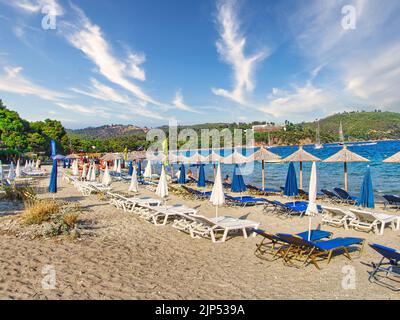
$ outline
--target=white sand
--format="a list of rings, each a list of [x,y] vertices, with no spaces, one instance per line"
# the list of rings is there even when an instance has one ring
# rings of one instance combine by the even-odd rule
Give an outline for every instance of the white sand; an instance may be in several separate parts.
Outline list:
[[[8,215],[16,209],[1,210],[0,219],[0,299],[7,299],[293,299],[398,299],[400,294],[368,282],[369,263],[381,259],[368,245],[361,259],[350,261],[342,256],[335,257],[329,265],[321,261],[322,270],[318,271],[312,264],[301,270],[284,266],[281,261],[267,262],[254,256],[254,249],[261,239],[236,237],[223,244],[214,244],[208,239],[195,239],[170,227],[157,227],[133,215],[119,211],[94,196],[84,198],[70,185],[59,179],[59,192],[55,197],[75,201],[80,201],[86,212],[80,217],[90,230],[91,236],[85,235],[81,241],[46,239],[29,240],[7,233],[10,220],[19,216]],[[263,213],[261,207],[243,208],[221,208],[220,214],[246,218],[263,223],[261,227],[271,232],[284,232],[295,233],[306,231],[308,227],[308,218],[294,218],[285,220]],[[337,236],[365,237],[368,241],[399,248],[399,232],[386,229],[383,236],[323,226],[323,230],[332,231]],[[56,287],[52,290],[42,289],[42,268],[47,265],[53,265],[56,271]],[[342,268],[348,265],[353,266],[356,273],[356,290],[346,290],[342,288]],[[206,201],[198,202],[186,201],[172,195],[170,203],[183,203],[192,207],[199,206],[202,214],[212,216],[216,210]],[[113,185],[118,190],[127,190],[129,184],[120,182]],[[142,195],[154,195],[142,189]],[[312,225],[317,226],[319,221],[317,217]]]

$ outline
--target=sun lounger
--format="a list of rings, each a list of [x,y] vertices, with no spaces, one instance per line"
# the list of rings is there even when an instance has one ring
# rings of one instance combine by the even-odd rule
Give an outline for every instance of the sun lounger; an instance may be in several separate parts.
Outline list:
[[[385,226],[388,224],[390,224],[393,230],[399,230],[400,222],[400,217],[394,215],[390,215],[381,213],[374,213],[362,210],[350,209],[351,212],[355,215],[355,219],[350,222],[349,225],[357,230],[364,231],[368,232],[374,230],[375,233],[379,235],[383,235]]]
[[[247,220],[238,219],[230,217],[226,217],[208,218],[204,216],[200,215],[187,215],[186,219],[183,219],[183,225],[185,226],[179,225],[179,221],[175,221],[173,226],[178,229],[188,232],[193,238],[204,237],[210,238],[215,243],[221,242],[225,242],[230,232],[235,232],[239,231],[242,232],[244,238],[248,238],[247,230],[258,229],[259,223],[253,221]],[[222,237],[219,239],[216,238],[222,233]]]
[[[333,257],[333,253],[342,250],[343,254],[349,259],[352,260],[349,249],[352,247],[358,246],[359,256],[362,254],[365,240],[361,238],[339,238],[323,241],[314,241],[314,242],[306,240],[296,235],[284,234],[280,233],[276,235],[291,245],[285,250],[283,258],[285,265],[296,266],[295,261],[301,261],[303,266],[312,263],[317,269],[321,269],[318,263],[318,259],[323,257],[327,258],[328,265]]]
[[[258,244],[256,246],[255,255],[263,259],[270,261],[275,260],[280,257],[277,256],[282,252],[284,248],[287,248],[288,243],[276,235],[268,233],[263,230],[257,229],[252,230],[258,235],[262,236],[263,240]],[[323,239],[330,238],[332,235],[332,233],[326,231],[318,230],[311,230],[310,241],[317,241]],[[309,236],[309,232],[307,231],[296,235],[308,241]],[[272,255],[272,260],[268,258],[268,254]]]
[[[373,264],[373,270],[370,274],[369,279],[370,282],[375,283],[390,289],[394,291],[400,291],[400,287],[395,284],[399,285],[400,281],[400,268],[399,264],[400,258],[400,252],[394,249],[390,248],[377,244],[369,244],[370,247],[380,254],[382,258],[378,264]]]
[[[225,195],[225,199],[228,205],[236,205],[241,206],[243,207],[256,205],[265,203],[265,199],[263,198],[257,198],[250,196],[234,197],[227,195]]]
[[[351,212],[340,208],[334,207],[329,207],[323,206],[322,209],[323,209],[322,224],[327,224],[334,227],[342,227],[342,226],[347,230],[348,230],[349,224],[355,217],[355,215]]]
[[[341,200],[341,202],[349,204],[355,204],[358,202],[358,198],[356,197],[351,196],[348,192],[340,188],[334,188],[334,191]]]
[[[340,203],[342,202],[341,198],[336,194],[333,192],[326,189],[321,189],[322,194],[324,195],[326,200],[333,202]]]
[[[385,209],[389,207],[395,208],[396,209],[400,209],[400,196],[396,195],[392,195],[386,194],[388,195],[383,195],[384,200],[385,198],[384,207]]]
[[[187,214],[188,215],[195,215],[198,211],[195,209],[190,208],[183,205],[161,206],[149,206],[147,211],[145,215],[142,215],[142,217],[148,220],[157,226],[165,226],[170,218],[179,217],[185,218]],[[161,224],[159,221],[161,218]]]

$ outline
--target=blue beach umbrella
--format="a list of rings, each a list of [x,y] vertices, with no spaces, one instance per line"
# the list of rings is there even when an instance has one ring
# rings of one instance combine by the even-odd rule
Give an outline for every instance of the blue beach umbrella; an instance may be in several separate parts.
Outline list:
[[[63,169],[66,169],[67,167],[67,160],[64,159],[63,162]]]
[[[358,205],[364,207],[369,208],[373,208],[375,207],[374,202],[374,195],[372,181],[370,170],[370,168],[368,165],[361,188],[360,195],[358,202]]]
[[[67,164],[68,162],[67,166],[69,170],[71,167],[71,159],[68,159],[68,160]]]
[[[297,196],[298,194],[298,190],[296,174],[293,162],[290,162],[287,176],[284,191],[284,195],[289,196]]]
[[[53,166],[52,168],[50,180],[50,184],[48,188],[49,193],[57,193],[57,160],[53,160]]]
[[[203,164],[202,163],[199,167],[199,176],[197,186],[200,187],[204,187],[206,186],[205,175],[205,168],[204,170],[205,165]]]
[[[131,160],[129,163],[129,166],[128,175],[132,176],[133,172],[133,164]]]
[[[180,172],[180,173],[178,181],[179,184],[184,184],[186,183],[186,179],[185,168],[184,164],[181,164],[180,169],[179,168]]]
[[[231,191],[234,192],[244,192],[247,190],[243,177],[241,173],[238,165],[236,164],[234,168],[233,176],[232,180]]]

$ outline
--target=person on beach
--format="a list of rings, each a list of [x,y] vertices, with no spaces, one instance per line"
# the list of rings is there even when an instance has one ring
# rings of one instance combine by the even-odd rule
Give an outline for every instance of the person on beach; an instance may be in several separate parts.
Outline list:
[[[232,183],[231,182],[229,175],[226,175],[225,180],[224,178],[224,183],[228,184]]]
[[[190,180],[194,180],[195,179],[192,171],[189,169],[187,172],[187,178]]]

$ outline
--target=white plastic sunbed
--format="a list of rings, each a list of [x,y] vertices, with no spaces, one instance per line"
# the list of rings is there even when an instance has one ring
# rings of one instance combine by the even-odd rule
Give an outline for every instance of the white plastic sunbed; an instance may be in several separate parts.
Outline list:
[[[353,227],[356,229],[369,232],[373,229],[376,234],[383,235],[385,226],[388,224],[390,224],[393,230],[399,230],[400,224],[400,217],[381,213],[374,213],[362,210],[350,209],[350,211],[357,217],[350,222],[349,226]]]
[[[323,210],[322,221],[323,224],[327,224],[331,226],[337,227],[341,227],[343,226],[347,231],[349,227],[349,222],[354,219],[355,219],[355,215],[351,212],[340,208],[334,207],[327,207],[323,206]]]
[[[241,231],[244,238],[248,238],[247,229],[255,229],[259,227],[260,223],[248,220],[243,220],[230,217],[207,218],[207,217],[200,215],[191,215],[186,217],[186,221],[175,221],[173,225],[176,228],[180,230],[190,232],[191,237],[195,238],[200,237],[210,237],[214,243],[225,242],[229,233],[233,231]],[[217,240],[217,235],[222,232],[223,234],[221,240]]]
[[[165,226],[170,218],[176,217],[180,217],[184,218],[187,215],[193,215],[197,213],[197,209],[190,208],[183,205],[174,205],[170,206],[158,206],[148,207],[149,210],[141,216],[150,221],[157,226]],[[162,222],[159,223],[160,218]]]

